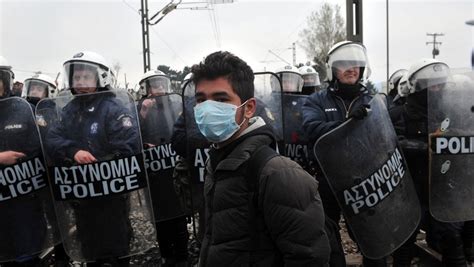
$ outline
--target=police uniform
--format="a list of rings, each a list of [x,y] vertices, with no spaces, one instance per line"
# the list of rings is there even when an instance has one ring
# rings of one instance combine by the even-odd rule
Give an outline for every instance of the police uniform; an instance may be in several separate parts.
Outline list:
[[[463,223],[444,223],[437,220],[431,216],[428,211],[429,201],[429,183],[428,179],[429,175],[428,125],[430,120],[440,121],[440,118],[429,118],[427,112],[427,91],[426,90],[406,96],[406,103],[390,110],[390,115],[404,152],[411,176],[412,175],[423,210],[423,215],[421,226],[427,233],[426,238],[427,243],[434,249],[443,254],[443,263],[447,266],[465,266],[465,259],[461,235],[463,227]],[[413,245],[416,240],[416,233],[397,251],[400,253],[409,253],[412,249]]]
[[[16,255],[19,261],[25,260],[30,260],[28,253],[35,252],[41,252],[44,243],[47,237],[47,223],[44,214],[41,197],[40,192],[35,191],[27,195],[21,196],[0,202],[0,214],[4,219],[0,220],[0,241],[1,239],[0,250],[1,258],[5,255]],[[0,102],[0,113],[9,115],[0,116],[0,152],[11,151],[24,153],[27,157],[20,160],[24,161],[38,157],[41,157],[41,150],[39,138],[32,114],[29,109],[26,103],[22,104],[18,98],[10,98]],[[4,168],[8,165],[0,165],[0,168]],[[6,189],[1,192],[5,193]]]
[[[109,92],[104,94],[81,96],[75,98],[65,106],[61,112],[60,119],[47,133],[46,144],[48,151],[53,151],[52,157],[56,166],[65,166],[74,162],[74,155],[80,150],[88,151],[99,161],[109,160],[115,158],[122,158],[128,156],[140,154],[138,125],[134,118],[118,99],[114,98],[113,93]],[[132,234],[131,225],[129,219],[130,206],[127,194],[119,194],[91,200],[72,201],[68,202],[73,206],[78,238],[81,242],[82,255],[86,258],[98,258],[100,254],[112,258],[129,254],[129,245]]]
[[[162,160],[160,164],[159,170],[154,171],[151,165],[152,159],[148,160],[149,167],[148,172],[151,194],[156,224],[157,234],[161,255],[165,259],[169,262],[174,261],[186,261],[187,257],[187,246],[188,236],[186,219],[173,185],[173,168],[172,163],[175,159],[161,157],[164,155],[158,155]],[[153,97],[155,104],[148,108],[145,118],[140,115],[140,123],[143,143],[155,146],[165,145],[169,144],[173,129],[174,119],[178,114],[174,113],[177,109],[176,105],[179,104],[179,109],[183,109],[181,103],[173,102],[171,96]],[[145,98],[140,100],[137,108],[140,114],[144,100],[149,98]]]
[[[307,97],[306,95],[292,94],[283,94],[283,106],[285,126],[284,124],[285,132],[284,137],[286,145],[285,154],[293,160],[300,164],[306,171],[312,175],[316,174],[312,166],[308,144],[308,140],[302,128],[302,107]]]

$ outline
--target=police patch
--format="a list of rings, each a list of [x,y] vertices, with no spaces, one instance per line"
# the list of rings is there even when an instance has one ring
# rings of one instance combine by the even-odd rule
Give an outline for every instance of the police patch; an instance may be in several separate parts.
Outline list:
[[[37,125],[41,127],[45,127],[47,126],[47,122],[46,121],[42,115],[36,115],[36,119]]]
[[[122,126],[126,128],[128,128],[132,127],[132,122],[130,117],[123,117],[122,120]]]
[[[270,120],[275,121],[275,119],[271,111],[267,108],[265,108],[265,111],[267,116]]]
[[[90,133],[93,134],[97,134],[98,130],[98,124],[99,123],[96,122],[92,123],[92,124],[90,128]]]

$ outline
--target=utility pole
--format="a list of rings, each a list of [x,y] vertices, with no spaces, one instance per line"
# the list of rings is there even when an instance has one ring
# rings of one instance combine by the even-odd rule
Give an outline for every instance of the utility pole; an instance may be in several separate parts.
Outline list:
[[[296,66],[296,47],[295,42],[292,43],[293,57],[293,66]]]
[[[168,4],[149,18],[148,9],[148,0],[141,0],[141,11],[140,9],[141,16],[142,30],[143,52],[143,60],[144,72],[150,71],[151,67],[149,28],[150,24],[152,26],[157,24],[168,14],[172,11],[176,9],[206,10],[210,10],[212,7],[212,5],[219,4],[226,4],[233,3],[235,0],[202,0],[194,2],[190,2],[182,3],[183,0],[178,0],[175,4],[175,0],[171,0]],[[198,4],[205,5],[203,6],[178,8],[178,5],[185,5],[187,4],[195,5]]]
[[[125,88],[128,92],[128,87],[127,76],[125,72],[124,74]]]
[[[143,54],[143,61],[144,73],[150,70],[150,64],[151,66],[150,57],[150,51],[149,30],[148,9],[148,0],[141,0],[141,14],[142,32]]]
[[[442,33],[427,33],[427,36],[431,36],[433,37],[433,41],[431,42],[426,42],[426,45],[431,44],[433,44],[433,48],[432,52],[433,58],[434,60],[435,56],[439,55],[439,50],[438,45],[440,45],[443,43],[441,42],[437,42],[436,40],[437,36],[444,36],[444,34]]]

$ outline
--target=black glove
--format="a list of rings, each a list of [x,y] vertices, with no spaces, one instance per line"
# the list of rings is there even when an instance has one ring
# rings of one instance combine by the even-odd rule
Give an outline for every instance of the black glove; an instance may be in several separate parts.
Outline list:
[[[357,120],[361,120],[366,117],[368,113],[368,109],[370,109],[370,105],[368,104],[363,104],[360,106],[350,111],[347,117],[349,120],[349,118],[353,118]]]

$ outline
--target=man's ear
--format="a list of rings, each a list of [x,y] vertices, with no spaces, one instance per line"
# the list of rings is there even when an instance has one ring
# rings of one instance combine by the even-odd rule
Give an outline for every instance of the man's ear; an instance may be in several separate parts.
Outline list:
[[[256,107],[257,105],[256,100],[255,98],[251,98],[247,100],[247,102],[244,107],[245,109],[244,116],[246,119],[250,119],[250,118],[254,117],[254,115],[256,111]]]

